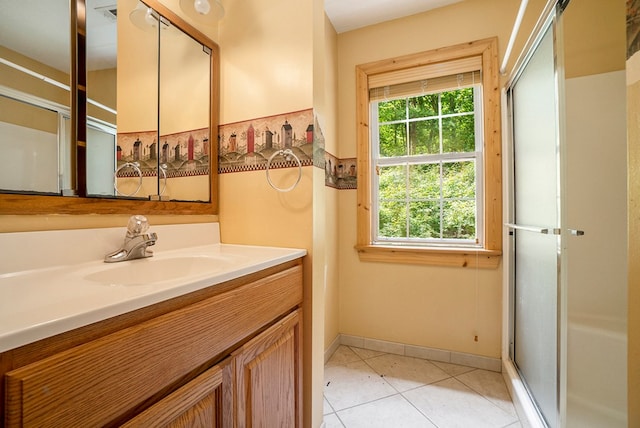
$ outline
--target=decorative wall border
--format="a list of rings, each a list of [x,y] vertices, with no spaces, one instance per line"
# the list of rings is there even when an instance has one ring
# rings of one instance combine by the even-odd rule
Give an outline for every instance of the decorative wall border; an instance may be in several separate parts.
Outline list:
[[[161,166],[165,169],[167,178],[196,176],[201,175],[209,175],[209,128],[200,128],[172,134],[163,135],[159,137],[160,144],[156,140],[158,135],[156,131],[146,131],[122,133],[118,133],[117,138],[116,159],[118,168],[128,162],[137,162],[144,178],[157,176],[157,167],[159,159]],[[118,173],[118,177],[126,177],[137,176],[136,172],[128,168],[124,168]]]
[[[633,56],[636,52],[640,50],[640,0],[627,0],[626,5],[627,8],[626,13],[627,45],[627,50],[626,54],[628,59]]]
[[[227,173],[253,171],[265,169],[268,160],[278,151],[284,149],[290,149],[300,160],[303,166],[311,166],[316,155],[314,140],[314,124],[313,109],[293,112],[221,125],[219,129],[218,141],[219,145],[219,173]],[[286,162],[282,157],[275,155],[270,168],[297,167],[297,162]]]
[[[357,189],[357,165],[356,158],[352,158],[340,159],[336,157],[328,152],[325,152],[325,184],[326,186],[342,190]]]
[[[321,127],[312,109],[305,110],[221,125],[219,129],[219,155],[218,172],[221,174],[265,170],[268,159],[279,150],[291,149],[301,161],[302,166],[314,166],[325,170],[325,185],[337,189],[356,189],[357,162],[355,158],[340,159],[325,151],[325,142]],[[272,160],[270,168],[294,168],[298,166],[296,161],[287,162],[283,157],[276,155]]]

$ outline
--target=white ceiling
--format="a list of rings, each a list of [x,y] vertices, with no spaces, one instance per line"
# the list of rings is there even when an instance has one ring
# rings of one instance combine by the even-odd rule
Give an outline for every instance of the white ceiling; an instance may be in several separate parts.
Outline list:
[[[338,33],[340,33],[375,24],[423,12],[433,9],[462,1],[463,0],[325,0],[325,10],[334,27]]]
[[[69,38],[67,32],[69,27],[68,8],[69,0],[0,0],[0,41],[3,45],[32,58],[37,58],[55,68],[68,72],[69,56]],[[463,0],[325,0],[325,11],[338,33],[344,32],[374,24],[411,15],[458,2]],[[91,29],[87,38],[87,49],[89,70],[115,67],[115,51],[116,29],[115,22],[105,9],[114,9],[117,0],[87,0],[87,21],[91,23]],[[223,4],[238,0],[222,0]]]

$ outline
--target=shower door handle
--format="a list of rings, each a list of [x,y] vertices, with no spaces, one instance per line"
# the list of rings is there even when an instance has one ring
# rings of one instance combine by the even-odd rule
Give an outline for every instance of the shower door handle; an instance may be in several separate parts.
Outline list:
[[[525,225],[520,225],[512,223],[505,223],[505,226],[512,230],[520,230],[525,231],[542,234],[547,234],[560,235],[560,229],[556,228],[541,227]]]

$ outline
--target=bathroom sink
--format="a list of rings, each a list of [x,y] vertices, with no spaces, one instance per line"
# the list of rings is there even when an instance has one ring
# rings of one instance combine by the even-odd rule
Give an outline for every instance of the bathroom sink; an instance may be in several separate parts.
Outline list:
[[[56,231],[20,233],[18,239],[11,236],[0,236],[0,248],[15,248],[0,258],[0,353],[45,338],[220,284],[284,263],[304,257],[307,251],[300,249],[213,243],[209,244],[189,245],[196,235],[218,235],[210,230],[176,228],[172,225],[154,227],[160,238],[152,257],[114,263],[103,263],[104,250],[113,248],[121,242],[121,230],[101,229],[78,230],[69,237]],[[103,241],[112,240],[116,245],[105,246]],[[52,244],[43,246],[46,251],[40,251],[42,242]]]
[[[116,286],[120,285],[125,286],[146,285],[175,280],[214,274],[224,269],[228,269],[230,260],[226,257],[202,255],[182,256],[159,258],[154,257],[123,262],[116,265],[108,265],[103,269],[87,274],[83,279],[102,284]]]

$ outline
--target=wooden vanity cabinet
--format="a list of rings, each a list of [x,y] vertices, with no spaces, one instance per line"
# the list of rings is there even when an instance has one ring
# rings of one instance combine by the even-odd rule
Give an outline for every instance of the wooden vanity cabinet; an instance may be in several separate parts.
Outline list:
[[[235,419],[237,428],[264,427],[302,427],[302,407],[298,404],[302,402],[301,314],[298,310],[246,344],[234,354],[235,376],[235,395],[237,399]]]
[[[115,322],[125,326],[114,331],[111,322],[106,335],[91,330],[106,326],[102,324],[73,333],[71,339],[62,334],[58,339],[64,343],[81,341],[78,337],[94,338],[62,350],[48,339],[46,349],[58,351],[34,360],[18,349],[0,355],[5,390],[4,423],[6,427],[92,426],[165,427],[302,427],[302,345],[301,341],[302,267],[299,259],[245,279],[214,286],[210,290],[179,298],[169,306],[164,303],[159,315],[150,317],[154,308],[141,309],[141,314],[125,314],[126,320]]]

